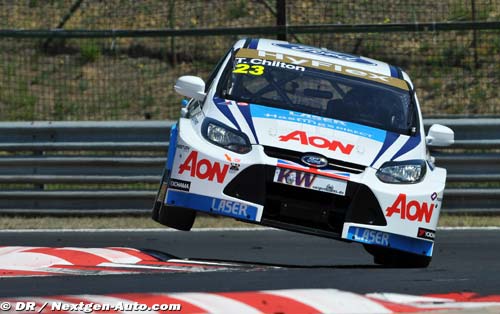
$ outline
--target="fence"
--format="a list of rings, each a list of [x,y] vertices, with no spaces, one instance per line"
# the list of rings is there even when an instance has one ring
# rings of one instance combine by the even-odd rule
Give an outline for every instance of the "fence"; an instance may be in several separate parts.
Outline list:
[[[499,115],[500,109],[499,85],[500,81],[500,0],[393,1],[261,0],[162,1],[158,0],[128,1],[123,0],[19,1],[0,0],[0,115],[4,121],[58,120],[124,120],[177,119],[179,97],[174,94],[172,87],[176,78],[184,73],[206,77],[217,60],[236,39],[247,36],[284,37],[288,40],[381,59],[403,67],[413,78],[426,115]]]
[[[40,122],[30,123],[22,122],[0,123],[0,149],[3,153],[0,159],[0,213],[7,214],[25,213],[30,214],[102,214],[147,213],[152,206],[165,159],[171,122],[163,121],[119,121],[115,122]],[[426,127],[433,123],[443,123],[455,129],[457,144],[450,149],[444,149],[434,153],[437,165],[448,168],[448,180],[443,211],[451,213],[500,213],[500,119],[442,120],[426,120]]]

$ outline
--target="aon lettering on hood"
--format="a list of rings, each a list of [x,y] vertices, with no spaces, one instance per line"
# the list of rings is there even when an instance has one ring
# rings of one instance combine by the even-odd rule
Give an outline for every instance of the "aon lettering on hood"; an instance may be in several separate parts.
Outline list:
[[[350,155],[354,147],[354,144],[345,144],[339,141],[334,140],[330,140],[320,136],[308,136],[306,132],[302,131],[294,131],[286,135],[279,136],[279,141],[285,142],[292,141],[297,141],[303,145],[326,149],[334,151],[339,151],[346,155]]]

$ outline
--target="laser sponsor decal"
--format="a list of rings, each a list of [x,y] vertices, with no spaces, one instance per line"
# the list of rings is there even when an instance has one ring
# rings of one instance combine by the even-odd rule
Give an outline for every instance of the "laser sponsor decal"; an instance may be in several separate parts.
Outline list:
[[[275,173],[273,181],[276,183],[284,184],[328,193],[345,196],[347,181],[339,180],[324,176],[308,172],[304,172],[286,168],[276,167]]]
[[[187,181],[180,180],[171,178],[169,181],[169,188],[171,188],[188,192],[190,191],[190,186],[191,182]]]
[[[244,58],[260,60],[265,60],[277,63],[279,68],[287,64],[302,68],[321,70],[369,80],[392,86],[405,90],[409,90],[408,85],[405,81],[397,78],[346,66],[335,63],[331,59],[331,62],[320,60],[312,59],[267,51],[241,48],[236,55],[236,58]]]
[[[238,218],[248,219],[249,215],[247,213],[248,205],[241,203],[233,201],[221,199],[213,198],[212,201],[211,208],[212,212],[226,215]]]
[[[363,228],[353,227],[349,229],[350,234],[350,239],[360,242],[370,244],[375,244],[388,247],[390,244],[389,240],[390,234],[380,231],[372,230]]]
[[[419,228],[418,230],[417,237],[426,239],[435,241],[435,231],[433,230],[423,228]]]
[[[334,58],[346,61],[360,63],[370,65],[377,65],[374,63],[364,59],[359,56],[352,55],[344,53],[334,51],[305,45],[273,43],[274,46],[280,47],[297,51],[309,53],[317,55],[325,56]]]
[[[191,177],[195,177],[202,180],[214,181],[215,180],[219,183],[223,183],[230,166],[226,164],[222,164],[218,162],[212,162],[208,159],[204,159],[198,160],[198,151],[192,151],[188,156],[184,162],[180,165],[178,174],[182,174],[187,171]]]
[[[279,136],[279,141],[283,142],[296,141],[300,142],[300,144],[308,146],[312,146],[318,148],[327,149],[333,151],[339,151],[344,154],[350,155],[354,147],[354,144],[344,144],[340,141],[332,140],[319,136],[307,136],[306,132],[297,130],[290,133],[286,135]]]
[[[169,190],[167,196],[166,204],[173,205],[180,207],[184,207],[213,214],[223,215],[246,220],[256,221],[257,217],[258,208],[252,205],[248,205],[242,202],[212,197],[193,193],[189,193],[173,190]]]
[[[354,226],[350,226],[348,230],[346,239],[357,242],[366,244],[382,246],[422,255],[431,256],[434,244],[433,242],[396,234]]]
[[[430,204],[426,202],[421,202],[414,200],[407,201],[407,197],[406,194],[401,193],[392,205],[386,209],[386,216],[390,217],[394,214],[399,214],[400,218],[404,220],[415,221],[423,222],[424,219],[427,224],[431,220],[435,204]]]

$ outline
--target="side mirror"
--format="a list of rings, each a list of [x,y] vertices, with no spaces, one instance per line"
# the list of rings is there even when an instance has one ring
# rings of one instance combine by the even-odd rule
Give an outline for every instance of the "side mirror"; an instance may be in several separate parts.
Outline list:
[[[454,143],[454,131],[449,128],[445,126],[438,124],[433,124],[430,128],[426,137],[426,142],[428,146],[435,147],[440,147],[449,146]]]
[[[199,77],[195,76],[182,76],[178,78],[174,87],[175,91],[180,94],[189,98],[193,98],[197,100],[201,100],[205,97],[206,93],[204,92],[205,88],[205,84],[203,80]]]

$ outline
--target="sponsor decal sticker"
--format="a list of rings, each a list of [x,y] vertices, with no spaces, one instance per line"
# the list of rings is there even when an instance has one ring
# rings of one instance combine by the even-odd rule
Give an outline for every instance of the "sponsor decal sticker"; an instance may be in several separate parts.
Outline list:
[[[211,206],[211,212],[218,213],[235,217],[240,218],[249,219],[247,212],[248,205],[241,203],[233,201],[221,199],[213,198]]]
[[[299,141],[302,145],[311,146],[319,148],[326,149],[333,151],[339,150],[342,154],[350,155],[354,147],[354,144],[343,144],[342,142],[334,140],[330,140],[320,136],[307,136],[306,132],[297,130],[290,133],[286,135],[279,136],[279,141],[283,142],[294,141]]]
[[[236,58],[236,65],[233,73],[241,74],[262,75],[264,72],[265,66],[282,68],[292,70],[304,72],[305,71],[305,67],[278,61],[273,61],[257,58]]]
[[[285,168],[295,170],[306,172],[337,179],[346,180],[348,181],[350,178],[350,173],[346,172],[336,171],[338,170],[326,169],[324,168],[322,169],[306,166],[302,164],[286,160],[278,159],[277,166],[281,168]]]
[[[334,130],[367,138],[379,142],[384,142],[387,132],[383,130],[359,124],[337,120],[330,118],[309,114],[269,107],[262,106],[253,104],[251,107],[251,114],[253,118],[261,118],[274,120],[278,120],[310,125]]]
[[[414,200],[407,201],[407,197],[406,194],[401,193],[392,205],[386,209],[386,216],[390,217],[394,214],[399,214],[400,218],[404,220],[415,221],[423,222],[424,219],[427,224],[431,220],[435,204],[430,204],[426,202],[421,202]]]
[[[275,171],[273,182],[294,186],[339,195],[345,195],[347,185],[347,181],[339,180],[308,172],[304,172],[286,168],[277,167]]]
[[[286,64],[296,66],[299,71],[303,67],[307,68],[332,72],[373,81],[392,86],[405,90],[409,90],[408,85],[405,81],[397,78],[359,69],[321,60],[312,59],[267,51],[241,48],[236,55],[236,58],[263,60],[274,62],[280,67],[286,67]],[[250,71],[250,64],[249,67],[246,71]]]
[[[437,197],[438,196],[436,192],[434,192],[433,194],[432,192],[431,199],[432,200],[434,201]]]
[[[171,178],[169,181],[169,188],[180,190],[188,192],[190,191],[190,186],[191,182],[187,181],[180,180]]]
[[[195,177],[202,180],[214,181],[215,180],[219,183],[223,183],[230,166],[226,164],[222,164],[218,162],[212,162],[208,159],[204,159],[198,160],[198,151],[192,151],[188,156],[184,162],[180,165],[178,174],[182,174],[187,171],[191,177]]]
[[[353,227],[349,230],[351,234],[350,239],[360,242],[370,244],[375,244],[388,247],[390,244],[389,240],[390,234],[380,231],[372,230],[363,228]]]
[[[185,207],[204,212],[220,215],[228,216],[236,218],[255,221],[257,217],[258,208],[252,205],[248,205],[241,202],[224,199],[220,199],[214,197],[174,190],[169,190],[167,196],[166,204],[169,204],[181,207]]]
[[[325,56],[343,60],[346,61],[360,63],[370,65],[376,65],[376,64],[367,60],[361,58],[361,57],[344,53],[329,50],[310,46],[304,45],[292,44],[288,44],[273,43],[273,45],[292,50],[309,53],[317,55]]]
[[[189,151],[190,149],[190,147],[186,145],[178,144],[176,145],[177,149],[185,151]]]
[[[434,240],[435,238],[435,231],[433,230],[423,228],[419,228],[418,230],[417,237],[426,239],[430,240]]]
[[[240,164],[238,163],[232,162],[230,165],[230,171],[236,172],[234,171],[239,171],[240,167]]]
[[[239,163],[241,160],[238,158],[233,157],[226,153],[224,155],[225,159],[229,162],[232,162]]]
[[[421,255],[431,256],[434,244],[433,242],[396,234],[354,226],[350,226],[347,235],[347,239],[358,242],[373,245],[377,245],[405,251]]]

